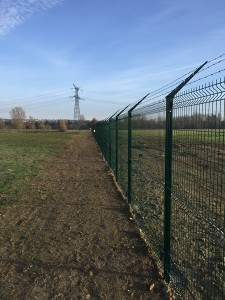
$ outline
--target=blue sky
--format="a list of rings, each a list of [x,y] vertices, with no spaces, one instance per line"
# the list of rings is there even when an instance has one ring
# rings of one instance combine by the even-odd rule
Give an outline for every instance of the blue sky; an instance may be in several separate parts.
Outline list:
[[[19,106],[23,107],[27,115],[36,118],[59,119],[73,119],[74,100],[70,97],[74,92],[72,88],[74,84],[80,87],[80,109],[86,119],[103,119],[122,107],[127,103],[133,102],[148,93],[192,70],[205,61],[213,58],[224,53],[225,43],[225,0],[191,0],[187,1],[175,0],[46,0],[0,0],[0,118],[9,118],[9,112],[12,107]]]

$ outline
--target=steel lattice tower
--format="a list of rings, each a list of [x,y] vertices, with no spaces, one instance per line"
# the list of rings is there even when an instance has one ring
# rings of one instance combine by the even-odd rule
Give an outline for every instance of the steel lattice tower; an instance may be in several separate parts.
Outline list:
[[[74,120],[76,124],[77,122],[77,124],[79,128],[80,116],[80,111],[79,102],[80,98],[78,94],[78,92],[80,88],[76,86],[73,84],[75,91],[75,95],[73,97],[75,98],[74,113]]]

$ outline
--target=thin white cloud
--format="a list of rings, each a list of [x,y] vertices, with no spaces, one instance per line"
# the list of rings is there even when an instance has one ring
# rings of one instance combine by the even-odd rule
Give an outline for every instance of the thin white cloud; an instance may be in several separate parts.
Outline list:
[[[16,27],[20,25],[28,19],[33,13],[37,11],[46,10],[50,9],[58,4],[64,0],[0,0],[0,37],[4,37],[5,36],[12,30]]]

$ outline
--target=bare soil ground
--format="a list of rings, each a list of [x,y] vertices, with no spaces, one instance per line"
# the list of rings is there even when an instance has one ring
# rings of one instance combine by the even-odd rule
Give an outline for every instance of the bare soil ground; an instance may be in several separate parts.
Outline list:
[[[0,299],[69,299],[169,299],[165,288],[148,248],[141,238],[136,224],[132,219],[126,203],[117,189],[110,173],[91,134],[86,132],[74,137],[63,154],[55,158],[39,172],[37,176],[22,187],[23,195],[17,204],[8,207],[6,213],[0,217]]]

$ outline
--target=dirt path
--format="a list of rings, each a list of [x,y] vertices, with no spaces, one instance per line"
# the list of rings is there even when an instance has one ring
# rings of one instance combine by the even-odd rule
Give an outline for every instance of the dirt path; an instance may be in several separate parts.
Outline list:
[[[0,299],[47,299],[160,299],[165,299],[169,298],[162,292],[165,290],[161,281],[154,263],[150,257],[144,242],[140,239],[138,230],[130,215],[126,205],[114,184],[109,171],[90,133],[82,133],[71,141],[63,155],[56,158],[38,174],[37,178],[23,187],[24,195],[19,204],[9,207],[5,215],[0,217]]]

